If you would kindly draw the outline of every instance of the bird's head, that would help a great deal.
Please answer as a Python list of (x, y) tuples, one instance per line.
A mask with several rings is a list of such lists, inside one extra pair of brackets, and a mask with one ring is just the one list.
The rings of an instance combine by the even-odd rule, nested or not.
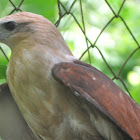
[(63, 38), (60, 33), (57, 29), (50, 21), (43, 17), (43, 16), (27, 12), (18, 12), (20, 13), (13, 14), (0, 19), (0, 42), (4, 43), (9, 46), (12, 50), (13, 52), (14, 48), (25, 46), (23, 47), (36, 46), (44, 46), (55, 49), (55, 50), (60, 49), (67, 50), (70, 52)]
[(10, 48), (12, 48), (16, 45), (23, 41), (24, 40), (26, 40), (31, 37), (32, 33), (35, 32), (35, 28), (36, 24), (35, 26), (37, 19), (39, 22), (39, 18), (41, 21), (41, 17), (43, 20), (43, 16), (42, 18), (41, 16), (30, 13), (24, 12), (20, 12), (22, 13), (18, 13), (11, 15), (10, 15), (1, 19), (0, 20), (0, 42), (7, 44)]

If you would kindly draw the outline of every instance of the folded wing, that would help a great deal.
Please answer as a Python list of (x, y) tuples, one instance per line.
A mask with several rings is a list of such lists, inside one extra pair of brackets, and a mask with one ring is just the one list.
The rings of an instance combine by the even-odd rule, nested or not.
[[(117, 86), (112, 80), (95, 68), (83, 62), (76, 60), (74, 62), (70, 63), (71, 62), (65, 63), (65, 62), (57, 64), (53, 67), (52, 72), (54, 78), (64, 84), (72, 90), (76, 97), (77, 98), (84, 98), (90, 106), (91, 108), (95, 108), (101, 113), (100, 117), (108, 119), (104, 119), (109, 125), (108, 120), (111, 122), (111, 125), (109, 130), (111, 131), (112, 124), (116, 126), (117, 130), (114, 130), (124, 135), (124, 139), (132, 139), (139, 140), (140, 138), (140, 106), (132, 99)], [(101, 128), (96, 128), (99, 129)]]

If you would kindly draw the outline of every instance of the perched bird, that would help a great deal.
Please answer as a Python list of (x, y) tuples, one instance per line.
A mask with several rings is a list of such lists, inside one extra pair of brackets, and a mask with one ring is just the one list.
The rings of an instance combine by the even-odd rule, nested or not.
[(12, 52), (7, 71), (7, 79), (10, 90), (15, 101), (22, 115), (34, 136), (38, 140), (132, 140), (130, 139), (140, 140), (140, 107), (114, 83), (106, 76), (95, 68), (87, 64), (76, 59), (72, 54), (60, 33), (52, 23), (42, 16), (36, 14), (25, 12), (20, 12), (0, 19), (0, 42), (4, 43), (11, 48)]

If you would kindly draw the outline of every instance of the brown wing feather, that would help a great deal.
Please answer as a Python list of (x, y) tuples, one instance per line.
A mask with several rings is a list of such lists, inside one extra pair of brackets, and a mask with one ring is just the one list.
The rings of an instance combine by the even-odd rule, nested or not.
[(95, 68), (83, 62), (77, 60), (73, 62), (75, 63), (60, 63), (54, 66), (52, 71), (55, 78), (63, 83), (74, 91), (77, 91), (81, 96), (85, 98), (111, 119), (118, 125), (128, 133), (133, 139), (138, 140), (140, 139), (140, 106), (125, 93), (109, 78), (105, 75)]
[(21, 115), (21, 114), (17, 106), (12, 97), (7, 83), (0, 85), (0, 136), (5, 140), (35, 140), (31, 134), (31, 133), (26, 123)]

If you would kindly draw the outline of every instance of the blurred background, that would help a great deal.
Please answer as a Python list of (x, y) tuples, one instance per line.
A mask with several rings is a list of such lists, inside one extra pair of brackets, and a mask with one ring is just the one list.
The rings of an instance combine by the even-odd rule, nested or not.
[[(48, 18), (51, 22), (55, 24), (63, 36), (66, 42), (73, 53), (77, 58), (92, 65), (104, 73), (109, 77), (125, 91), (129, 95), (138, 103), (140, 104), (140, 45), (139, 47), (140, 39), (140, 0), (75, 0), (12, 0), (0, 0), (0, 18), (16, 12), (22, 11), (26, 11), (35, 13), (40, 14)], [(1, 47), (0, 52), (0, 84), (6, 82), (6, 70), (8, 63), (6, 56), (10, 59), (11, 52), (9, 48), (4, 44), (0, 44)]]

